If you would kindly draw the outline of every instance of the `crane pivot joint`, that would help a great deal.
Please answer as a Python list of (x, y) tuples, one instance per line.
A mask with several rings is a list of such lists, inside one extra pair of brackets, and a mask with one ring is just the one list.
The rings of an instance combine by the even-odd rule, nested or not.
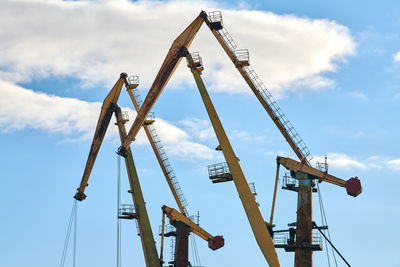
[(116, 153), (121, 156), (125, 158), (128, 156), (128, 151), (124, 146), (120, 146), (118, 149), (118, 151)]
[(204, 19), (206, 19), (208, 17), (207, 12), (206, 12), (203, 10), (202, 10), (199, 15), (201, 17)]

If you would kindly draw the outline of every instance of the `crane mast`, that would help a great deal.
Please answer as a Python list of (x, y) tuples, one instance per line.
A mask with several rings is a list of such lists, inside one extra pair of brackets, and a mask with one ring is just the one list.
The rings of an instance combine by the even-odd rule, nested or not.
[[(146, 266), (152, 267), (161, 266), (160, 260), (158, 257), (156, 246), (149, 219), (140, 185), (133, 158), (130, 148), (129, 147), (127, 157), (125, 158), (125, 162), (129, 179), (130, 189), (135, 209), (136, 214), (130, 214), (130, 216), (137, 220), (139, 228), (139, 233), (141, 240)], [(125, 122), (122, 117), (121, 109), (118, 107), (115, 112), (120, 138), (122, 143), (126, 137), (126, 130), (124, 124)]]

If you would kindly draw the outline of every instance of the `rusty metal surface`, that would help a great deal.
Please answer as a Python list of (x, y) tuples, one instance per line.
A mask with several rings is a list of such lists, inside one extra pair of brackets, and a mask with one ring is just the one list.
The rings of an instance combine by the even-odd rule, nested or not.
[(188, 256), (188, 245), (189, 231), (190, 231), (189, 227), (182, 223), (178, 222), (174, 224), (173, 224), (176, 228), (176, 236), (175, 251), (175, 255), (174, 266), (177, 267), (187, 267), (191, 265), (189, 265)]
[(306, 174), (298, 172), (300, 173), (296, 173), (296, 177), (299, 181), (297, 214), (296, 237), (295, 262), (294, 267), (312, 267), (313, 260), (312, 259), (312, 179)]

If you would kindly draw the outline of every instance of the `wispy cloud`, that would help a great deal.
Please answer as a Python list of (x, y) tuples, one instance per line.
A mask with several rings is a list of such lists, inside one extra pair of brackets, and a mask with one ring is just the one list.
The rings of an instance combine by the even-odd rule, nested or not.
[[(187, 129), (185, 124), (177, 123), (183, 128), (180, 128), (171, 123), (157, 117), (155, 124), (159, 137), (167, 150), (168, 154), (180, 157), (182, 159), (188, 160), (205, 159), (212, 159), (218, 156), (216, 151), (205, 145), (200, 142), (204, 140), (204, 135), (200, 134), (201, 138), (191, 130), (193, 129)], [(199, 121), (203, 120), (194, 119), (192, 120)]]
[(398, 52), (397, 53), (393, 55), (393, 58), (394, 62), (400, 62), (400, 51)]
[(198, 140), (203, 141), (214, 138), (216, 138), (214, 131), (209, 121), (207, 120), (203, 120), (195, 118), (189, 118), (191, 119), (186, 119), (179, 122), (179, 124), (183, 126), (192, 136)]
[[(330, 20), (301, 18), (291, 15), (278, 15), (268, 12), (222, 7), (217, 2), (193, 1), (130, 1), (126, 0), (110, 1), (32, 1), (19, 1), (1, 1), (0, 6), (1, 41), (0, 46), (0, 77), (17, 82), (45, 78), (51, 75), (79, 78), (84, 86), (92, 86), (99, 84), (110, 86), (114, 81), (115, 75), (123, 71), (140, 75), (144, 86), (150, 85), (173, 40), (198, 14), (203, 9), (209, 11), (220, 9), (224, 16), (224, 24), (230, 31), (240, 48), (249, 48), (252, 63), (259, 74), (274, 91), (286, 90), (292, 87), (296, 90), (313, 89), (331, 85), (333, 81), (323, 76), (324, 72), (334, 71), (356, 49), (349, 29)], [(204, 26), (193, 43), (191, 51), (199, 50), (203, 58), (206, 69), (204, 73), (211, 85), (210, 89), (224, 92), (241, 93), (249, 91), (210, 32)], [(176, 85), (193, 81), (182, 63), (171, 81)]]
[[(365, 158), (359, 158), (341, 153), (327, 153), (328, 163), (329, 166), (339, 170), (345, 170), (347, 171), (352, 169), (369, 170), (379, 170), (383, 168), (386, 168), (395, 172), (400, 172), (400, 158), (390, 159), (386, 156), (378, 156), (376, 155)], [(324, 162), (325, 160), (324, 156), (314, 156), (312, 163), (314, 164), (318, 162)]]
[(255, 134), (257, 133), (252, 133), (248, 131), (241, 131), (235, 130), (232, 132), (232, 136), (235, 138), (237, 138), (243, 141), (260, 141), (265, 139), (265, 135)]
[(361, 100), (366, 101), (364, 100), (368, 100), (367, 96), (362, 92), (358, 91), (352, 91), (348, 93), (350, 97)]
[(398, 172), (400, 172), (400, 158), (396, 158), (398, 159), (394, 159), (385, 161), (386, 166), (389, 168)]

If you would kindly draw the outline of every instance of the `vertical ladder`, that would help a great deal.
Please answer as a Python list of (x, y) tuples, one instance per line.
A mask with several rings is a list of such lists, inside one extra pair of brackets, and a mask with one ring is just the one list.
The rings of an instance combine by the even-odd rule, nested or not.
[(236, 44), (231, 36), (223, 25), (222, 16), (220, 11), (214, 11), (209, 13), (206, 19), (206, 23), (223, 48), (237, 68), (243, 77), (255, 94), (287, 141), (301, 161), (309, 165), (312, 158), (312, 156), (307, 146), (287, 117), (272, 96), (268, 89), (263, 83), (249, 62), (249, 55), (247, 49), (242, 49), (238, 50)]

